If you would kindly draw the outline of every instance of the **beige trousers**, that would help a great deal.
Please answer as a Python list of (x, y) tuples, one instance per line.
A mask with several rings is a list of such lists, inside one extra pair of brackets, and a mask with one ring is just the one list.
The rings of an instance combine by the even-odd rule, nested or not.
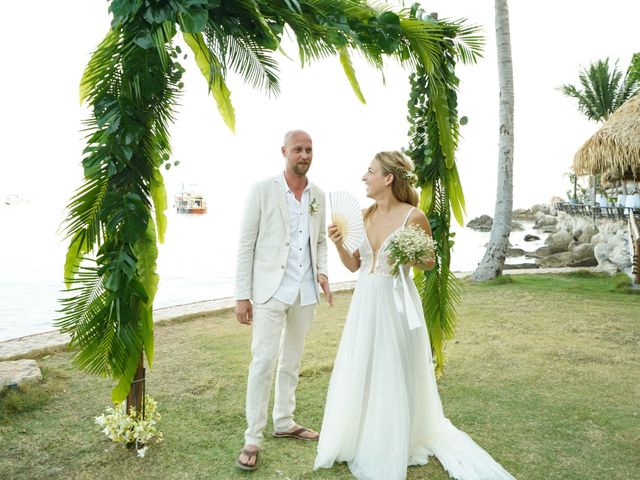
[(245, 433), (245, 443), (260, 446), (263, 439), (263, 431), (266, 426), (269, 397), (277, 365), (273, 419), (275, 431), (288, 431), (295, 425), (293, 418), (296, 403), (295, 396), (305, 337), (315, 315), (315, 305), (299, 306), (299, 295), (292, 306), (272, 298), (265, 303), (253, 305), (252, 346), (252, 361), (249, 368), (246, 397), (246, 414), (248, 427)]

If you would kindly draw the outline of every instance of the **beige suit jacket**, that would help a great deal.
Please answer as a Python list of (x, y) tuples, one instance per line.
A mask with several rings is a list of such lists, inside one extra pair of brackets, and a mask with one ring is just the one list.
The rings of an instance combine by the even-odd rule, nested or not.
[[(284, 176), (280, 174), (251, 186), (241, 226), (237, 258), (235, 299), (240, 300), (250, 299), (255, 303), (264, 303), (272, 297), (280, 285), (286, 268), (290, 241), (290, 228)], [(319, 274), (327, 275), (327, 253), (325, 215), (325, 194), (311, 182), (310, 187), (310, 204), (315, 200), (319, 205), (318, 212), (309, 215), (309, 225), (311, 258), (314, 281)], [(320, 290), (317, 281), (315, 283), (317, 299), (320, 300)]]

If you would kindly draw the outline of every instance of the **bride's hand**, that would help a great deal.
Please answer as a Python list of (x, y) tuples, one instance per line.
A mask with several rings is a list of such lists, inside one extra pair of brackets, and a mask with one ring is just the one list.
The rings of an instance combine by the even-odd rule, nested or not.
[(342, 244), (343, 237), (338, 228), (335, 224), (331, 224), (328, 226), (327, 233), (328, 231), (328, 236), (331, 240), (336, 246), (336, 247), (340, 247)]

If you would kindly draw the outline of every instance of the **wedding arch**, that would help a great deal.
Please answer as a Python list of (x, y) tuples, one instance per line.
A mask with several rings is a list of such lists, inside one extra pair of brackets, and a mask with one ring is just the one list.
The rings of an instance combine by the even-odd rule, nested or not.
[(421, 208), (428, 214), (438, 246), (436, 270), (415, 276), (422, 297), (434, 352), (440, 371), (443, 365), (443, 342), (453, 334), (458, 284), (449, 269), (452, 235), (449, 230), (451, 213), (462, 223), (464, 199), (455, 163), (458, 129), (456, 60), (472, 64), (480, 54), (482, 42), (475, 27), (466, 26), (463, 20), (446, 22), (424, 12), (418, 4), (395, 12), (383, 5), (371, 6), (360, 0), (110, 0), (111, 29), (94, 52), (81, 79), (80, 98), (92, 108), (86, 123), (86, 147), (83, 154), (84, 181), (68, 203), (68, 213), (64, 224), (69, 246), (65, 262), (66, 297), (61, 300), (63, 317), (56, 324), (70, 335), (75, 367), (117, 381), (111, 396), (117, 403), (127, 398), (140, 412), (144, 359), (152, 366), (154, 354), (153, 305), (159, 278), (156, 272), (157, 241), (163, 242), (167, 224), (167, 198), (161, 170), (172, 162), (169, 130), (182, 88), (183, 62), (187, 57), (175, 40), (180, 32), (207, 84), (225, 123), (234, 130), (235, 115), (226, 81), (227, 71), (234, 71), (251, 86), (278, 95), (278, 64), (274, 57), (286, 28), (296, 39), (302, 64), (336, 54), (357, 97), (364, 102), (350, 57), (350, 51), (358, 51), (375, 67), (383, 70), (383, 60), (391, 56), (411, 71), (409, 146), (407, 152), (416, 164), (421, 190)]

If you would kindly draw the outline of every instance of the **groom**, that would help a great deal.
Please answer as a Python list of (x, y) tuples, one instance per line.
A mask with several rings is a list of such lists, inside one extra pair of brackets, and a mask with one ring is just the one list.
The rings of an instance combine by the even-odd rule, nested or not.
[(332, 298), (327, 276), (327, 251), (325, 231), (325, 194), (308, 180), (307, 175), (313, 158), (312, 141), (307, 132), (297, 130), (286, 133), (281, 150), (286, 162), (284, 172), (254, 185), (250, 191), (240, 234), (236, 276), (236, 316), (240, 323), (252, 326), (252, 360), (249, 369), (246, 397), (246, 414), (248, 427), (245, 433), (245, 444), (235, 464), (243, 470), (255, 470), (266, 423), (269, 396), (277, 365), (273, 420), (275, 437), (290, 437), (309, 440), (317, 440), (319, 433), (294, 423), (295, 393), (305, 337), (315, 314), (315, 306), (320, 298), (319, 284), (331, 306)]

